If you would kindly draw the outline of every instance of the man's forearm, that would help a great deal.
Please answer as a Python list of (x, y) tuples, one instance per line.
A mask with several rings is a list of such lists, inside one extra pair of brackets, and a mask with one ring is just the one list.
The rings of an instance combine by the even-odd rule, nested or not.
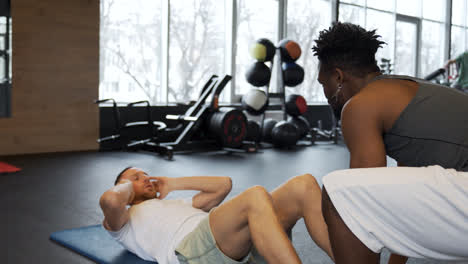
[(201, 192), (192, 198), (192, 206), (203, 210), (208, 212), (215, 206), (219, 205), (230, 191), (232, 186), (231, 178), (227, 177), (221, 177), (198, 176), (194, 177), (189, 177), (171, 178), (169, 185), (170, 185), (169, 190), (197, 190)]
[(105, 218), (103, 222), (106, 229), (114, 231), (120, 230), (120, 228), (128, 221), (129, 215), (126, 206), (132, 202), (134, 195), (133, 186), (132, 182), (128, 182), (122, 183), (115, 186), (110, 189), (103, 194), (100, 199), (100, 205), (103, 211)]
[(104, 202), (107, 206), (117, 207), (124, 206), (130, 204), (133, 199), (134, 195), (133, 185), (132, 182), (129, 181), (122, 183), (112, 187), (112, 188), (107, 191), (101, 196), (101, 200), (100, 201), (102, 207)]
[(171, 190), (198, 190), (204, 192), (216, 192), (227, 188), (231, 189), (231, 181), (229, 177), (213, 176), (194, 176), (192, 177), (187, 177), (171, 178), (170, 187)]

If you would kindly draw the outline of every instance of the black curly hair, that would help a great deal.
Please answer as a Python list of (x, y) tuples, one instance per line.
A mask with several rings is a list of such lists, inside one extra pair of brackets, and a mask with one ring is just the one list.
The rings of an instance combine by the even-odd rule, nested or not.
[(335, 22), (330, 28), (320, 31), (318, 39), (315, 40), (316, 44), (312, 49), (319, 60), (321, 64), (321, 69), (327, 71), (336, 67), (348, 72), (358, 77), (362, 77), (369, 73), (375, 72), (379, 72), (380, 70), (375, 59), (375, 53), (385, 42), (378, 40), (382, 37), (376, 34), (376, 30), (367, 31), (359, 25), (348, 23)]

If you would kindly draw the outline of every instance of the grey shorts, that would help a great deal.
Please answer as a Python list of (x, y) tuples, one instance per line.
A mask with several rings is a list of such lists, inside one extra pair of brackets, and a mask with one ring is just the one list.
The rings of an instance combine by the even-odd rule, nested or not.
[(250, 253), (240, 261), (233, 260), (224, 254), (217, 246), (209, 224), (209, 216), (201, 221), (197, 227), (182, 240), (175, 250), (176, 256), (181, 264), (230, 264), (247, 263), (250, 257)]

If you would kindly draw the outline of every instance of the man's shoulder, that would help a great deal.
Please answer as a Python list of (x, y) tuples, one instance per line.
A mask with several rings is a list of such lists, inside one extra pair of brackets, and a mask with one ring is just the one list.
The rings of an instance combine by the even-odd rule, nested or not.
[(361, 91), (351, 98), (352, 106), (360, 109), (369, 110), (373, 109), (374, 111), (381, 110), (385, 112), (387, 109), (392, 107), (397, 102), (406, 101), (410, 95), (410, 97), (414, 96), (420, 84), (408, 80), (392, 79), (383, 79), (371, 83), (365, 86)]
[(356, 127), (361, 127), (362, 123), (369, 124), (377, 120), (378, 113), (380, 110), (378, 109), (379, 105), (372, 97), (365, 95), (356, 95), (349, 100), (344, 106), (342, 112), (342, 124), (343, 128)]
[(372, 88), (366, 88), (361, 91), (349, 99), (344, 106), (343, 113), (347, 113), (353, 115), (351, 116), (364, 114), (366, 115), (370, 113), (375, 113), (377, 107), (382, 103), (378, 101), (381, 101), (384, 97)]
[(367, 87), (364, 89), (350, 99), (343, 108), (342, 113), (342, 125), (344, 122), (347, 127), (354, 127), (360, 129), (368, 129), (372, 128), (381, 129), (383, 121), (387, 114), (389, 107), (394, 99), (391, 95), (384, 92), (382, 92), (382, 87), (379, 88)]

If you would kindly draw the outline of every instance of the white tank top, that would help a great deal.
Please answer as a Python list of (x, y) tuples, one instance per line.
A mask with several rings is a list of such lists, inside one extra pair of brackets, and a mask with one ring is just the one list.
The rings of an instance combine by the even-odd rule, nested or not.
[(145, 260), (152, 261), (156, 261), (160, 264), (177, 264), (179, 263), (175, 254), (175, 249), (185, 236), (195, 229), (202, 219), (206, 218), (208, 213), (196, 208), (192, 207), (192, 198), (187, 199), (167, 200), (152, 199), (130, 207), (129, 211), (130, 219), (118, 232), (108, 231), (111, 235), (128, 250)]

